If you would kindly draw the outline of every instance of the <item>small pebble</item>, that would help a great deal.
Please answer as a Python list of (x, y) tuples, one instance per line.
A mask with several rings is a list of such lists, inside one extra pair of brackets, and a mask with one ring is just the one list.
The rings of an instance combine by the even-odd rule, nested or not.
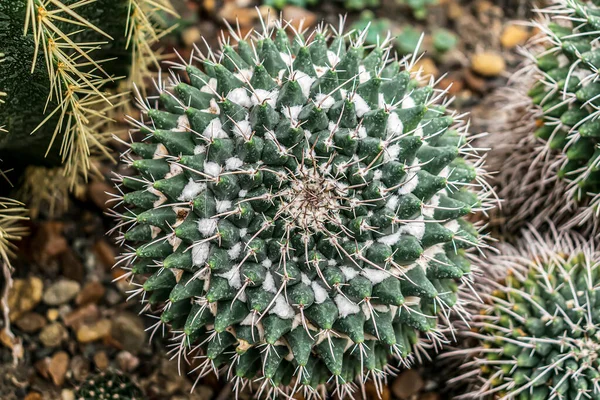
[(476, 73), (482, 76), (487, 77), (494, 77), (499, 75), (506, 70), (506, 63), (502, 56), (494, 52), (481, 52), (483, 53), (474, 54), (471, 59), (471, 69)]
[(424, 383), (422, 378), (418, 372), (414, 370), (406, 370), (401, 373), (394, 381), (392, 384), (392, 391), (396, 397), (402, 400), (408, 400), (414, 395), (418, 393), (424, 387)]
[(38, 277), (30, 277), (26, 279), (14, 279), (12, 288), (10, 289), (8, 299), (9, 317), (12, 323), (24, 313), (32, 310), (39, 303), (42, 298), (43, 288), (43, 282)]
[(529, 34), (526, 28), (516, 25), (508, 25), (504, 30), (501, 37), (501, 43), (503, 47), (507, 49), (511, 49), (517, 46), (525, 43), (529, 37)]
[(55, 353), (50, 360), (48, 367), (48, 372), (54, 384), (59, 388), (64, 382), (66, 373), (68, 369), (69, 361), (69, 357), (67, 353), (63, 351), (58, 351), (60, 352)]
[(107, 369), (109, 365), (109, 360), (107, 355), (105, 351), (101, 351), (97, 353), (95, 353), (93, 358), (97, 369), (101, 371), (103, 371)]
[(89, 343), (101, 339), (110, 335), (111, 325), (111, 321), (106, 319), (102, 319), (93, 324), (89, 325), (83, 325), (77, 330), (76, 334), (77, 340), (81, 343)]
[(67, 337), (68, 339), (68, 333), (66, 329), (62, 324), (56, 322), (49, 325), (45, 326), (42, 330), (39, 335), (40, 340), (46, 348), (58, 347)]
[(33, 312), (24, 313), (20, 318), (15, 321), (15, 325), (22, 331), (26, 333), (33, 333), (38, 331), (45, 326), (47, 322), (45, 318), (41, 314)]
[(97, 281), (92, 281), (85, 284), (83, 288), (77, 296), (75, 301), (77, 305), (85, 305), (89, 303), (97, 303), (104, 295), (106, 291), (105, 287), (101, 283)]
[(52, 306), (56, 306), (64, 304), (68, 302), (76, 296), (79, 292), (81, 288), (80, 284), (76, 281), (65, 279), (61, 279), (50, 286), (46, 289), (43, 296), (43, 300), (45, 304)]

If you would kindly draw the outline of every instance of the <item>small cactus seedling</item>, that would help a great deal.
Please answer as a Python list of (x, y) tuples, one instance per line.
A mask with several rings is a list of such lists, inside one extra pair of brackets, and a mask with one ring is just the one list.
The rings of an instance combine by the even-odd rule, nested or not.
[(173, 355), (182, 359), (198, 358), (198, 376), (225, 369), (237, 392), (256, 381), (261, 393), (290, 395), (301, 390), (310, 398), (330, 386), (341, 399), (371, 378), (379, 389), (394, 366), (387, 361), (394, 356), (407, 366), (418, 351), (445, 342), (451, 314), (461, 313), (462, 305), (457, 295), (461, 281), (468, 280), (471, 268), (467, 249), (485, 246), (476, 228), (462, 217), (473, 211), (487, 208), (486, 191), (470, 191), (484, 183), (480, 161), (469, 144), (466, 125), (440, 101), (446, 94), (412, 78), (408, 66), (390, 58), (390, 42), (385, 38), (367, 52), (362, 45), (367, 32), (343, 34), (343, 23), (338, 29), (321, 26), (308, 36), (297, 33), (289, 40), (282, 21), (250, 39), (232, 30), (235, 45), (223, 38), (222, 49), (194, 53), (199, 66), (183, 60), (174, 66), (168, 88), (160, 82), (158, 101), (140, 98), (144, 119), (135, 123), (147, 140), (132, 143), (123, 158), (138, 175), (117, 177), (122, 194), (115, 199), (128, 207), (119, 217), (120, 241), (127, 246), (119, 261), (139, 283), (138, 293), (157, 316), (156, 331), (168, 324), (174, 335)]
[(598, 356), (600, 351), (598, 304), (600, 275), (600, 255), (592, 243), (573, 233), (566, 231), (554, 236), (542, 236), (534, 231), (525, 231), (522, 240), (516, 248), (508, 246), (501, 248), (502, 255), (487, 260), (502, 278), (497, 280), (487, 279), (482, 283), (484, 304), (479, 304), (471, 325), (474, 329), (466, 334), (480, 342), (479, 346), (449, 353), (444, 356), (469, 357), (463, 365), (469, 372), (453, 380), (460, 381), (468, 377), (473, 379), (473, 390), (459, 398), (489, 398), (545, 400), (550, 399), (574, 400), (600, 398), (600, 365)]
[(141, 400), (145, 399), (140, 388), (132, 382), (129, 378), (124, 375), (118, 374), (114, 372), (104, 372), (95, 375), (84, 382), (78, 389), (75, 396), (75, 400)]

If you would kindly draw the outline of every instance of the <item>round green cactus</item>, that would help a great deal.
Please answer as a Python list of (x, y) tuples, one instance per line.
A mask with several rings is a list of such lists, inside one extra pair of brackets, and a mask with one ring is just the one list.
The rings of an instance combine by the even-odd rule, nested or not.
[(387, 362), (392, 356), (409, 365), (414, 349), (440, 345), (450, 327), (450, 315), (463, 309), (457, 295), (461, 281), (468, 280), (471, 266), (466, 250), (485, 246), (475, 227), (462, 217), (487, 206), (486, 191), (474, 192), (483, 174), (477, 157), (474, 164), (466, 160), (473, 154), (464, 123), (438, 102), (445, 94), (412, 78), (406, 65), (391, 59), (387, 41), (366, 53), (362, 43), (367, 33), (329, 35), (323, 26), (307, 37), (297, 34), (290, 40), (281, 25), (251, 41), (232, 31), (236, 44), (225, 42), (219, 52), (197, 52), (198, 67), (184, 61), (174, 65), (168, 90), (159, 83), (160, 96), (139, 100), (145, 118), (135, 124), (147, 140), (132, 143), (123, 158), (138, 175), (117, 177), (122, 194), (117, 200), (128, 208), (119, 215), (120, 241), (128, 247), (119, 262), (140, 282), (138, 292), (159, 317), (155, 330), (168, 324), (174, 333), (176, 357), (201, 357), (198, 369), (200, 377), (225, 366), (238, 391), (253, 380), (259, 380), (259, 393), (314, 393), (330, 384), (341, 398), (371, 378), (379, 385), (393, 366)]
[(145, 398), (140, 388), (136, 385), (126, 376), (112, 372), (104, 372), (87, 379), (78, 389), (75, 396), (76, 400), (141, 400)]
[[(534, 140), (523, 139), (529, 144), (515, 146), (514, 151), (520, 154), (507, 161), (500, 174), (509, 175), (506, 180), (509, 187), (503, 195), (507, 200), (507, 214), (530, 217), (534, 220), (545, 220), (547, 216), (557, 224), (570, 227), (583, 226), (595, 229), (600, 198), (600, 124), (597, 119), (600, 94), (600, 87), (595, 78), (599, 64), (598, 23), (600, 16), (600, 6), (596, 1), (561, 0), (553, 2), (551, 7), (539, 9), (540, 19), (537, 25), (541, 33), (534, 39), (529, 48), (529, 61), (523, 70), (516, 75), (514, 87), (527, 90), (533, 112), (528, 117), (533, 119), (528, 122), (519, 121), (514, 125), (519, 132), (524, 126), (531, 130), (524, 133), (534, 136)], [(514, 105), (515, 97), (510, 96), (507, 101)], [(535, 140), (545, 145), (536, 147)], [(548, 204), (556, 210), (548, 211)]]
[(476, 377), (473, 390), (462, 398), (489, 398), (542, 400), (551, 399), (575, 400), (600, 398), (600, 364), (598, 356), (600, 350), (598, 304), (600, 298), (597, 284), (600, 277), (600, 254), (594, 249), (594, 245), (576, 234), (565, 231), (557, 237), (543, 237), (535, 231), (525, 231), (521, 243), (515, 248), (508, 246), (502, 248), (502, 255), (487, 260), (507, 277), (499, 280), (488, 280), (482, 285), (488, 288), (482, 296), (485, 301), (471, 325), (475, 329), (469, 334), (481, 342), (479, 347), (456, 351), (453, 355), (469, 354), (469, 361), (462, 365), (470, 371), (454, 380), (462, 381), (466, 377)]

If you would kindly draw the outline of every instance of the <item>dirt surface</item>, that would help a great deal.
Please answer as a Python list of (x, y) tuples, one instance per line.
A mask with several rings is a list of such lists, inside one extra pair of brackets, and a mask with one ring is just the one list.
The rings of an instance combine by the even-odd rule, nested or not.
[[(114, 192), (109, 172), (122, 167), (108, 164), (102, 167), (107, 180), (89, 182), (84, 197), (73, 201), (69, 212), (51, 220), (41, 212), (39, 219), (31, 223), (31, 235), (20, 244), (19, 258), (15, 262), (15, 282), (10, 301), (13, 338), (3, 334), (0, 339), (0, 400), (74, 399), (74, 389), (91, 374), (114, 368), (129, 375), (139, 384), (149, 399), (230, 399), (231, 389), (223, 380), (201, 380), (190, 395), (194, 377), (184, 362), (179, 375), (177, 359), (170, 361), (166, 350), (169, 342), (151, 329), (156, 320), (140, 314), (138, 298), (126, 301), (134, 287), (122, 280), (114, 281), (126, 272), (112, 266), (119, 251), (114, 237), (104, 235), (113, 225), (106, 202)], [(426, 20), (416, 21), (409, 10), (392, 0), (383, 0), (381, 6), (372, 10), (375, 16), (388, 19), (384, 24), (395, 34), (403, 33), (407, 26), (426, 33), (423, 45), (425, 53), (419, 64), (456, 98), (454, 106), (462, 111), (468, 111), (478, 104), (497, 87), (504, 85), (511, 71), (517, 67), (519, 58), (514, 50), (532, 34), (530, 28), (514, 22), (528, 17), (526, 1), (475, 1), (441, 0), (439, 5), (430, 8)], [(223, 19), (233, 23), (238, 18), (242, 32), (259, 25), (254, 2), (247, 0), (227, 1), (213, 0), (177, 1), (182, 18), (179, 29), (161, 45), (167, 54), (174, 47), (184, 57), (190, 54), (192, 44), (204, 36), (211, 45), (216, 45)], [(413, 399), (431, 400), (451, 398), (444, 382), (448, 372), (436, 362), (425, 362), (423, 367), (399, 372), (397, 377), (390, 377), (382, 399)], [(346, 13), (339, 2), (322, 0), (319, 5), (306, 9), (288, 6), (282, 10), (284, 18), (305, 19), (307, 25), (314, 25), (323, 20), (338, 25), (338, 15), (347, 13), (347, 25), (370, 17), (359, 12)], [(433, 33), (445, 29), (456, 37), (456, 45), (444, 52), (436, 51)], [(262, 15), (277, 15), (277, 11), (264, 6), (259, 9)], [(376, 398), (374, 388), (368, 387), (368, 398)]]

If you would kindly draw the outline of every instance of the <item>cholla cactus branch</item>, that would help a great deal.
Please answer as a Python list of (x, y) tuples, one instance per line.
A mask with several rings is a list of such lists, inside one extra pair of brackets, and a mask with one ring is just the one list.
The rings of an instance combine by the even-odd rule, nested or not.
[(160, 92), (158, 102), (150, 101), (137, 92), (143, 119), (132, 123), (147, 139), (131, 143), (122, 160), (139, 174), (135, 177), (115, 176), (120, 192), (112, 200), (127, 207), (118, 217), (118, 240), (126, 246), (117, 263), (138, 286), (131, 294), (141, 296), (147, 312), (156, 314), (152, 334), (170, 329), (173, 334), (172, 357), (181, 361), (197, 361), (196, 373), (200, 376), (225, 371), (233, 378), (236, 393), (255, 382), (260, 396), (304, 394), (309, 398), (321, 396), (328, 386), (340, 398), (351, 395), (369, 379), (380, 389), (395, 368), (388, 361), (394, 357), (406, 366), (428, 349), (438, 349), (449, 341), (451, 316), (465, 311), (457, 293), (460, 282), (471, 278), (470, 250), (487, 247), (476, 228), (462, 217), (473, 211), (488, 209), (487, 186), (481, 185), (482, 161), (471, 147), (463, 118), (438, 104), (446, 94), (409, 73), (406, 65), (390, 58), (389, 39), (368, 50), (363, 47), (365, 32), (344, 33), (343, 24), (337, 31), (323, 26), (306, 35), (300, 27), (289, 40), (283, 20), (271, 25), (267, 20), (261, 32), (244, 36), (232, 31), (235, 44), (223, 39), (219, 50), (209, 49), (191, 55), (199, 65), (181, 59), (174, 67), (167, 86), (160, 79), (155, 85)]

